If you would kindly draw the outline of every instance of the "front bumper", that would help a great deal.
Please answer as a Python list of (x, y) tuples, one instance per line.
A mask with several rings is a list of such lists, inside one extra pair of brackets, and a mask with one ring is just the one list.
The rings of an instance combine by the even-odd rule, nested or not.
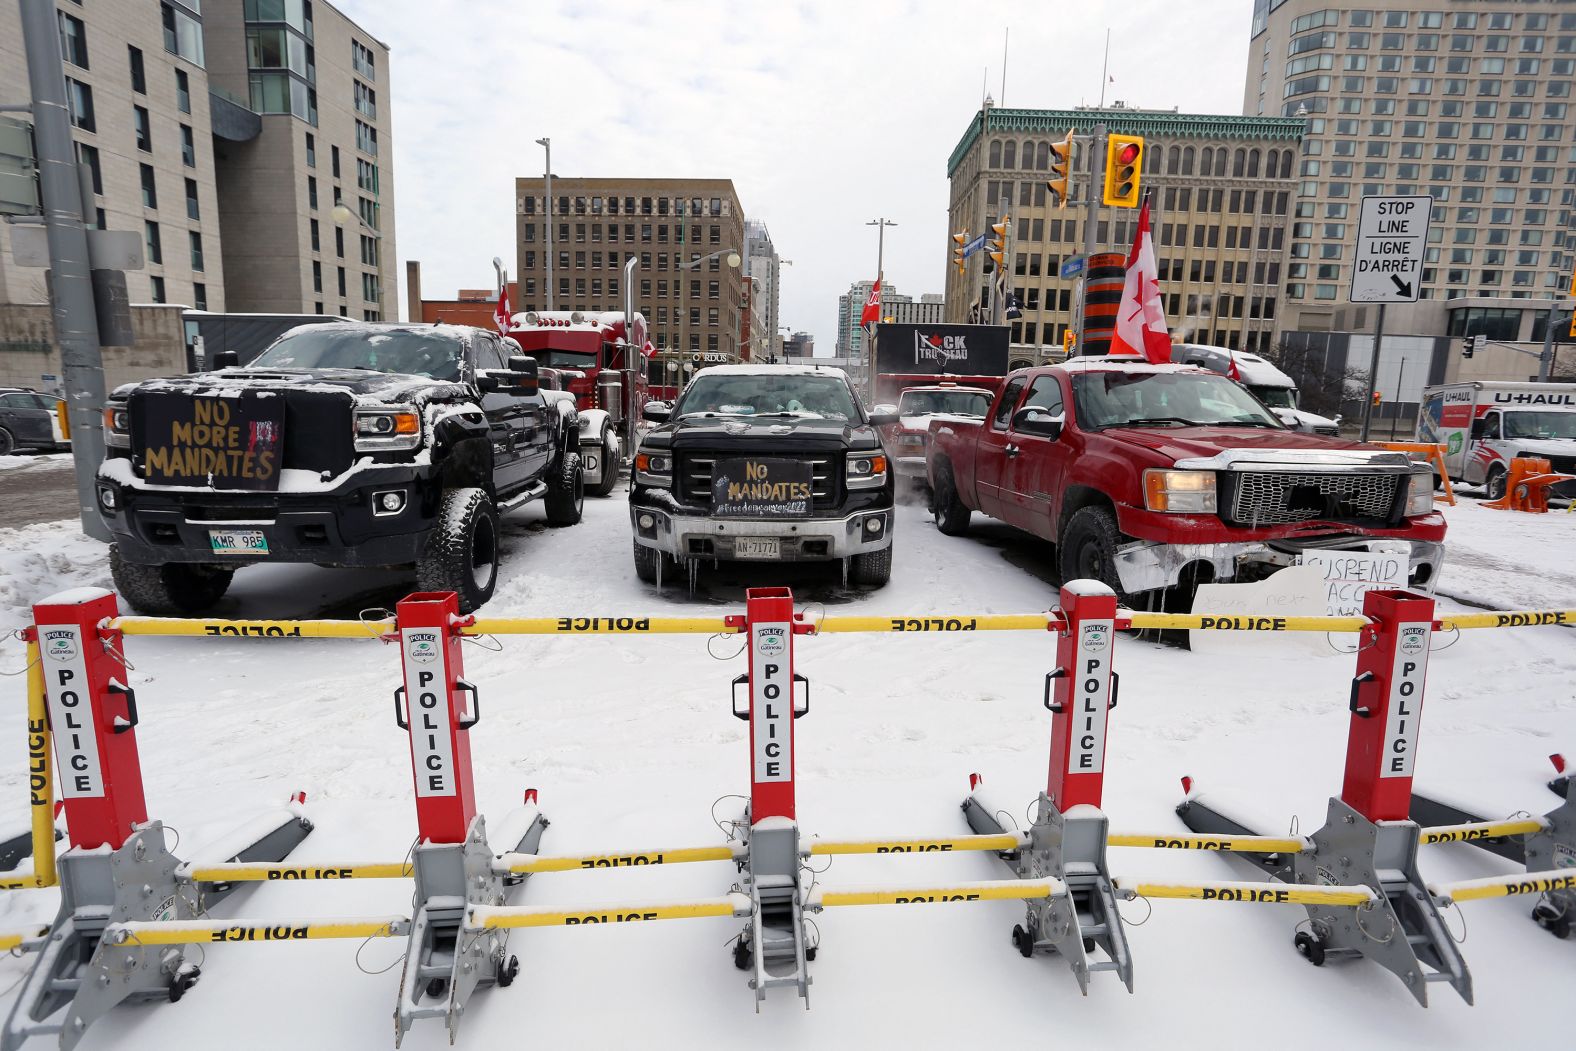
[(611, 461), (599, 438), (594, 435), (589, 436), (582, 434), (578, 447), (585, 484), (589, 487), (599, 485), (606, 477), (604, 472), (611, 471), (615, 477), (619, 471), (620, 443), (616, 436), (612, 437), (612, 456)]
[(896, 476), (902, 479), (923, 482), (928, 482), (927, 460), (924, 454), (918, 455), (901, 455), (892, 457)]
[[(124, 558), (136, 564), (201, 563), (240, 566), (261, 562), (310, 563), (335, 566), (370, 567), (410, 564), (419, 558), (436, 521), (441, 490), (436, 480), (407, 466), (357, 471), (336, 488), (310, 492), (279, 492), (213, 491), (132, 485), (100, 475), (95, 486), (115, 490), (116, 509), (99, 510)], [(268, 547), (267, 554), (223, 555), (213, 553), (210, 531), (256, 530), (262, 533)], [(399, 513), (376, 514), (372, 495), (393, 491), (404, 493), (405, 502)]]
[(1294, 541), (1269, 542), (1265, 541), (1188, 544), (1167, 544), (1141, 540), (1124, 546), (1116, 552), (1116, 568), (1124, 592), (1132, 594), (1176, 586), (1185, 568), (1203, 563), (1211, 567), (1213, 582), (1230, 582), (1240, 578), (1257, 579), (1278, 568), (1297, 564), (1301, 549), (1321, 551), (1406, 551), (1409, 562), (1408, 584), (1432, 592), (1444, 559), (1443, 542), (1354, 536), (1337, 543), (1308, 543), (1300, 545)]
[(697, 558), (735, 560), (735, 541), (740, 538), (776, 538), (779, 542), (779, 561), (827, 561), (880, 550), (891, 545), (894, 516), (891, 506), (866, 509), (837, 518), (755, 519), (718, 518), (632, 503), (630, 510), (635, 541), (678, 559)]

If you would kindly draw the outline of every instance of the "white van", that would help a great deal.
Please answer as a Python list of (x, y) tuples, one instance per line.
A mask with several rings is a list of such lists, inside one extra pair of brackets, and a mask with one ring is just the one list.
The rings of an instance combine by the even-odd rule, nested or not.
[(1555, 472), (1576, 474), (1576, 384), (1524, 382), (1463, 382), (1425, 388), (1418, 423), (1417, 440), (1445, 445), (1445, 465), (1451, 481), (1486, 486), (1491, 499), (1503, 497), (1509, 461), (1519, 455), (1548, 459)]
[(1340, 417), (1332, 419), (1301, 410), (1298, 405), (1298, 390), (1293, 380), (1268, 360), (1256, 354), (1213, 346), (1182, 343), (1172, 346), (1172, 362), (1194, 365), (1229, 376), (1233, 376), (1232, 363), (1236, 366), (1234, 377), (1270, 409), (1281, 421), (1294, 430), (1338, 437)]

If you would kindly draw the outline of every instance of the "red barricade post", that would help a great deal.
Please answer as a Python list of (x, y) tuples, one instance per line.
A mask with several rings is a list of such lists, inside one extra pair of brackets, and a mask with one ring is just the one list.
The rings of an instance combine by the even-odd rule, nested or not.
[(1351, 713), (1342, 800), (1371, 821), (1408, 820), (1435, 604), (1431, 597), (1398, 590), (1374, 591), (1365, 594), (1364, 614), (1375, 623), (1363, 630), (1349, 706)]
[(99, 588), (81, 588), (56, 595), (34, 606), (34, 621), (39, 643), (50, 721), (56, 750), (58, 791), (65, 807), (70, 843), (73, 848), (121, 847), (137, 825), (148, 821), (135, 729), (137, 717), (135, 697), (121, 659), (123, 639), (119, 631), (99, 627), (101, 623), (118, 615), (116, 596)]
[(412, 594), (396, 604), (404, 685), (396, 694), (396, 719), (409, 732), (420, 840), (436, 843), (463, 843), (476, 812), (468, 731), (480, 717), (476, 688), (464, 680), (457, 598), (453, 592)]
[(1058, 633), (1056, 670), (1048, 676), (1045, 702), (1053, 714), (1047, 795), (1061, 812), (1080, 804), (1101, 806), (1108, 711), (1114, 704), (1112, 657), (1117, 601), (1115, 594), (1108, 586), (1091, 580), (1075, 580), (1061, 587), (1060, 600), (1063, 623), (1049, 626)]
[(809, 626), (795, 623), (792, 593), (786, 588), (757, 588), (746, 591), (746, 611), (750, 735), (752, 757), (750, 814), (752, 823), (771, 817), (795, 819), (794, 744), (795, 690), (793, 655), (793, 636), (797, 630), (809, 631)]

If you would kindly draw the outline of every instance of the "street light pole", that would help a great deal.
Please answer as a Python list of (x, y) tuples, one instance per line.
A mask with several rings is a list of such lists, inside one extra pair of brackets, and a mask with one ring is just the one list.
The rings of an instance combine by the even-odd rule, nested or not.
[(885, 291), (884, 282), (884, 229), (897, 223), (882, 217), (866, 223), (878, 227), (878, 273), (876, 285), (877, 305), (877, 320), (872, 325), (866, 337), (865, 353), (867, 374), (866, 379), (866, 395), (870, 403), (874, 404), (875, 374), (873, 336), (874, 325), (880, 322)]
[[(718, 257), (726, 256), (725, 261), (730, 268), (737, 269), (742, 265), (742, 258), (738, 250), (733, 248), (725, 248), (685, 263), (680, 263), (678, 269), (680, 273), (680, 300), (681, 320), (686, 327), (688, 325), (687, 308), (687, 278), (682, 275), (689, 271), (696, 270), (703, 264)], [(680, 347), (681, 352), (685, 352), (686, 348)], [(699, 350), (697, 337), (697, 352)]]
[(547, 283), (546, 306), (548, 311), (555, 310), (553, 201), (550, 138), (544, 137), (534, 141), (543, 146), (546, 153), (546, 163), (544, 181), (544, 187), (546, 206), (546, 278)]

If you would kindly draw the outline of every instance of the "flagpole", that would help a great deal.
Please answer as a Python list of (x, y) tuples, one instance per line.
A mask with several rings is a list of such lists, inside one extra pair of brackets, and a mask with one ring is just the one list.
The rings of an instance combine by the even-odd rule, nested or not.
[(1110, 30), (1108, 27), (1106, 37), (1104, 57), (1102, 68), (1101, 89), (1099, 108), (1103, 110), (1106, 88), (1108, 81), (1109, 44), (1110, 42)]
[(882, 217), (865, 224), (878, 226), (878, 266), (876, 288), (872, 291), (877, 300), (876, 319), (871, 324), (867, 333), (865, 350), (866, 364), (866, 395), (870, 405), (874, 406), (875, 388), (875, 367), (873, 337), (875, 325), (880, 323), (885, 292), (884, 277), (884, 231), (886, 227), (898, 225), (893, 221)]

